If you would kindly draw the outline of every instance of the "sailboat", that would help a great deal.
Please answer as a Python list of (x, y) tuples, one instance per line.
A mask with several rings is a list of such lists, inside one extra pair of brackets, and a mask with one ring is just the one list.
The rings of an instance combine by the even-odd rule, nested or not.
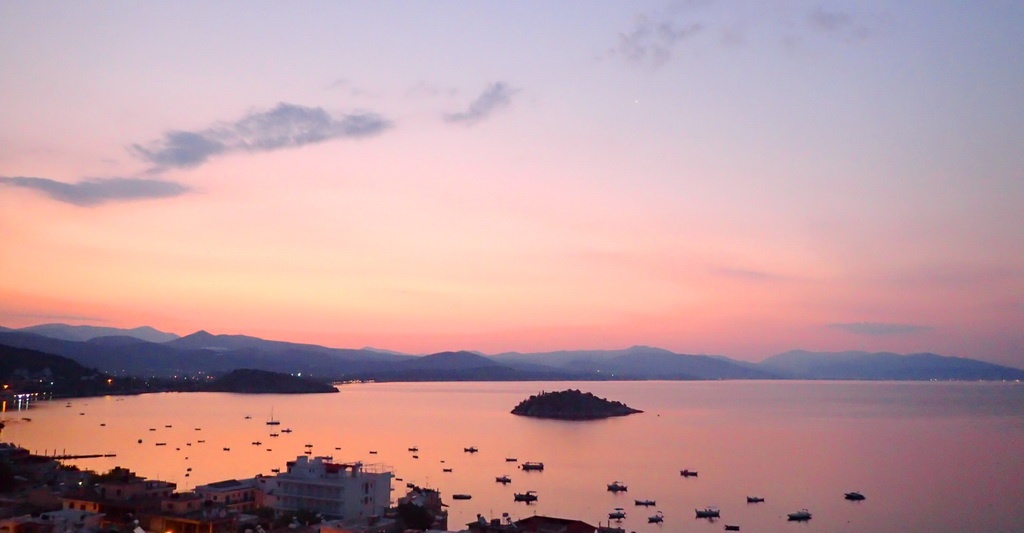
[(273, 408), (271, 408), (271, 412), (269, 420), (265, 423), (268, 425), (277, 426), (275, 425), (280, 425), (280, 421), (274, 419), (273, 414)]

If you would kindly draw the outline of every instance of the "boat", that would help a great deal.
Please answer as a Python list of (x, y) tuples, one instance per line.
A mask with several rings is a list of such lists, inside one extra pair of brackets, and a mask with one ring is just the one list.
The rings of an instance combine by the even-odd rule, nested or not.
[(443, 468), (443, 472), (448, 473), (450, 473), (454, 470), (451, 468)]
[(413, 460), (414, 459), (418, 459), (420, 457), (417, 455), (412, 455)]
[(517, 462), (517, 458), (510, 457), (506, 457), (505, 460), (507, 462)]
[(164, 442), (158, 442), (154, 444), (157, 446), (166, 446), (166, 443)]
[(538, 498), (535, 491), (528, 491), (524, 493), (514, 493), (514, 501), (519, 502), (524, 502), (528, 503), (532, 502), (537, 501)]
[(224, 446), (223, 451), (230, 451), (230, 448), (229, 447), (225, 447)]
[(712, 507), (708, 507), (704, 509), (695, 509), (696, 518), (720, 518), (720, 510)]
[(308, 448), (312, 448), (313, 446), (313, 444), (309, 443), (304, 445), (306, 446), (304, 447)]
[(243, 418), (247, 419), (251, 419), (252, 417), (249, 415), (247, 415)]
[(406, 487), (409, 488), (414, 488), (416, 487), (414, 483), (408, 482), (407, 484), (406, 482)]
[(695, 477), (699, 476), (697, 471), (693, 471), (686, 469), (680, 471), (680, 475), (684, 477)]
[(478, 452), (478, 449), (476, 447), (470, 446), (472, 447), (466, 447), (464, 448), (464, 452), (470, 453), (474, 453)]
[(621, 508), (618, 507), (608, 514), (608, 519), (621, 520), (626, 517), (626, 512)]
[(525, 471), (544, 471), (544, 464), (541, 462), (526, 462), (521, 465), (521, 469)]
[(408, 448), (408, 451), (413, 452), (418, 452), (418, 447), (414, 446)]
[(377, 451), (375, 450), (371, 450), (370, 449), (369, 454), (377, 454)]
[(506, 484), (511, 482), (511, 478), (507, 475), (503, 475), (495, 478), (496, 482), (503, 483), (501, 484)]
[(657, 511), (655, 515), (648, 517), (648, 523), (662, 523), (663, 521), (663, 514), (661, 511)]
[(597, 529), (597, 533), (626, 533), (626, 529), (619, 527), (615, 527), (611, 526), (609, 520), (609, 524), (603, 526), (599, 525)]
[(810, 520), (812, 517), (811, 513), (805, 508), (793, 513), (789, 513), (787, 516), (789, 521), (803, 521)]
[(844, 499), (852, 501), (861, 501), (867, 499), (864, 495), (858, 492), (850, 492), (844, 494)]
[(467, 494), (453, 494), (452, 497), (455, 500), (467, 500), (471, 499), (471, 495)]
[(740, 531), (740, 526), (736, 525), (725, 525), (724, 528), (727, 531)]
[(273, 408), (271, 408), (270, 418), (267, 420), (266, 425), (280, 425), (280, 421), (279, 420), (275, 420), (273, 414)]
[(747, 496), (746, 499), (747, 503), (758, 503), (763, 502), (766, 500), (762, 497), (752, 496)]
[(272, 433), (268, 435), (271, 437), (277, 437), (280, 435), (277, 433)]
[(638, 506), (653, 506), (657, 503), (653, 500), (646, 499), (644, 500), (635, 500), (635, 505)]
[(260, 441), (254, 441), (253, 440), (252, 445), (257, 446), (261, 446), (262, 444), (262, 442)]
[(270, 470), (272, 471), (271, 472), (276, 474), (280, 472), (280, 469), (278, 468), (274, 468)]
[(607, 490), (615, 493), (620, 492), (624, 492), (628, 490), (627, 486), (618, 481), (613, 481), (612, 483), (607, 485)]
[(293, 430), (289, 428), (286, 428), (280, 431), (283, 433), (291, 433)]

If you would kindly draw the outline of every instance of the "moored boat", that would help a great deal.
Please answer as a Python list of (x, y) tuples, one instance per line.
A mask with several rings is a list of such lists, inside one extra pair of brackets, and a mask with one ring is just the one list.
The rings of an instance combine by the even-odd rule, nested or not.
[(521, 465), (521, 469), (525, 471), (544, 471), (544, 464), (541, 462), (526, 462)]
[(528, 503), (532, 502), (537, 501), (538, 498), (535, 491), (528, 491), (524, 493), (514, 493), (514, 501), (519, 502), (524, 502)]
[(661, 511), (657, 511), (656, 514), (648, 517), (648, 523), (662, 523), (663, 521), (663, 514)]
[(455, 500), (467, 500), (471, 499), (471, 495), (467, 494), (463, 494), (459, 493), (461, 494), (453, 494), (452, 497)]
[(680, 475), (684, 477), (697, 477), (699, 472), (692, 470), (685, 469), (680, 471)]
[(720, 518), (720, 510), (716, 508), (712, 507), (708, 507), (704, 509), (695, 509), (696, 518)]
[(844, 499), (852, 501), (861, 501), (867, 499), (864, 495), (858, 492), (849, 492), (844, 494)]
[(618, 481), (613, 481), (612, 483), (607, 485), (607, 490), (613, 492), (624, 492), (628, 490), (628, 487), (624, 484)]
[(789, 513), (787, 516), (789, 521), (803, 521), (810, 520), (812, 517), (811, 513), (805, 508), (793, 513)]
[(727, 531), (740, 531), (740, 526), (736, 525), (725, 525), (724, 528)]
[(499, 483), (506, 484), (511, 482), (510, 476), (504, 475), (503, 476), (499, 476), (495, 478), (495, 481)]
[(608, 519), (620, 520), (624, 519), (626, 516), (624, 509), (618, 507), (608, 514)]
[(653, 500), (646, 499), (644, 500), (635, 500), (635, 505), (638, 506), (653, 506), (657, 503)]
[(747, 503), (758, 503), (763, 502), (766, 500), (762, 497), (752, 496), (747, 496), (746, 499)]
[(464, 452), (471, 453), (475, 453), (479, 450), (475, 447), (471, 446), (470, 447), (466, 447), (464, 448)]

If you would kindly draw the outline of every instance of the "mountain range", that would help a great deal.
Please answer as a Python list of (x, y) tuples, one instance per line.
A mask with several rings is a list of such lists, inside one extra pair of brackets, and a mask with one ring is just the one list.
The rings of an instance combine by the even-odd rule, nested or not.
[(375, 349), (343, 349), (307, 344), (268, 340), (242, 335), (215, 335), (203, 330), (183, 337), (146, 327), (130, 329), (48, 324), (19, 329), (0, 328), (0, 345), (67, 357), (84, 366), (117, 376), (160, 377), (206, 374), (221, 375), (241, 368), (293, 374), (324, 380), (431, 381), (662, 380), (773, 379), (882, 380), (1024, 380), (1024, 370), (975, 360), (927, 353), (903, 355), (893, 353), (792, 351), (772, 356), (757, 364), (718, 356), (680, 354), (655, 347), (639, 346), (618, 350), (583, 350), (531, 353), (510, 352), (492, 355), (463, 351), (416, 356)]

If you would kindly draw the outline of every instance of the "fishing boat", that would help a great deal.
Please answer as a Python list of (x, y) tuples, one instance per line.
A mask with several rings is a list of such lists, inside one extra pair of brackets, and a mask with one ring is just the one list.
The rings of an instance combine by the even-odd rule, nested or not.
[(623, 508), (616, 507), (613, 511), (608, 514), (608, 519), (621, 520), (626, 517), (626, 513)]
[(478, 452), (478, 448), (477, 448), (473, 446), (469, 446), (471, 447), (466, 447), (464, 448), (464, 452), (470, 453), (474, 453)]
[(661, 511), (657, 511), (655, 515), (648, 517), (648, 523), (662, 523), (663, 521), (663, 514)]
[(507, 484), (511, 482), (511, 478), (507, 475), (503, 475), (495, 478), (496, 482), (504, 484)]
[(451, 468), (443, 468), (443, 472), (448, 473), (454, 472), (453, 471), (453, 469)]
[(657, 503), (653, 500), (646, 499), (644, 500), (635, 500), (635, 505), (638, 506), (653, 506)]

